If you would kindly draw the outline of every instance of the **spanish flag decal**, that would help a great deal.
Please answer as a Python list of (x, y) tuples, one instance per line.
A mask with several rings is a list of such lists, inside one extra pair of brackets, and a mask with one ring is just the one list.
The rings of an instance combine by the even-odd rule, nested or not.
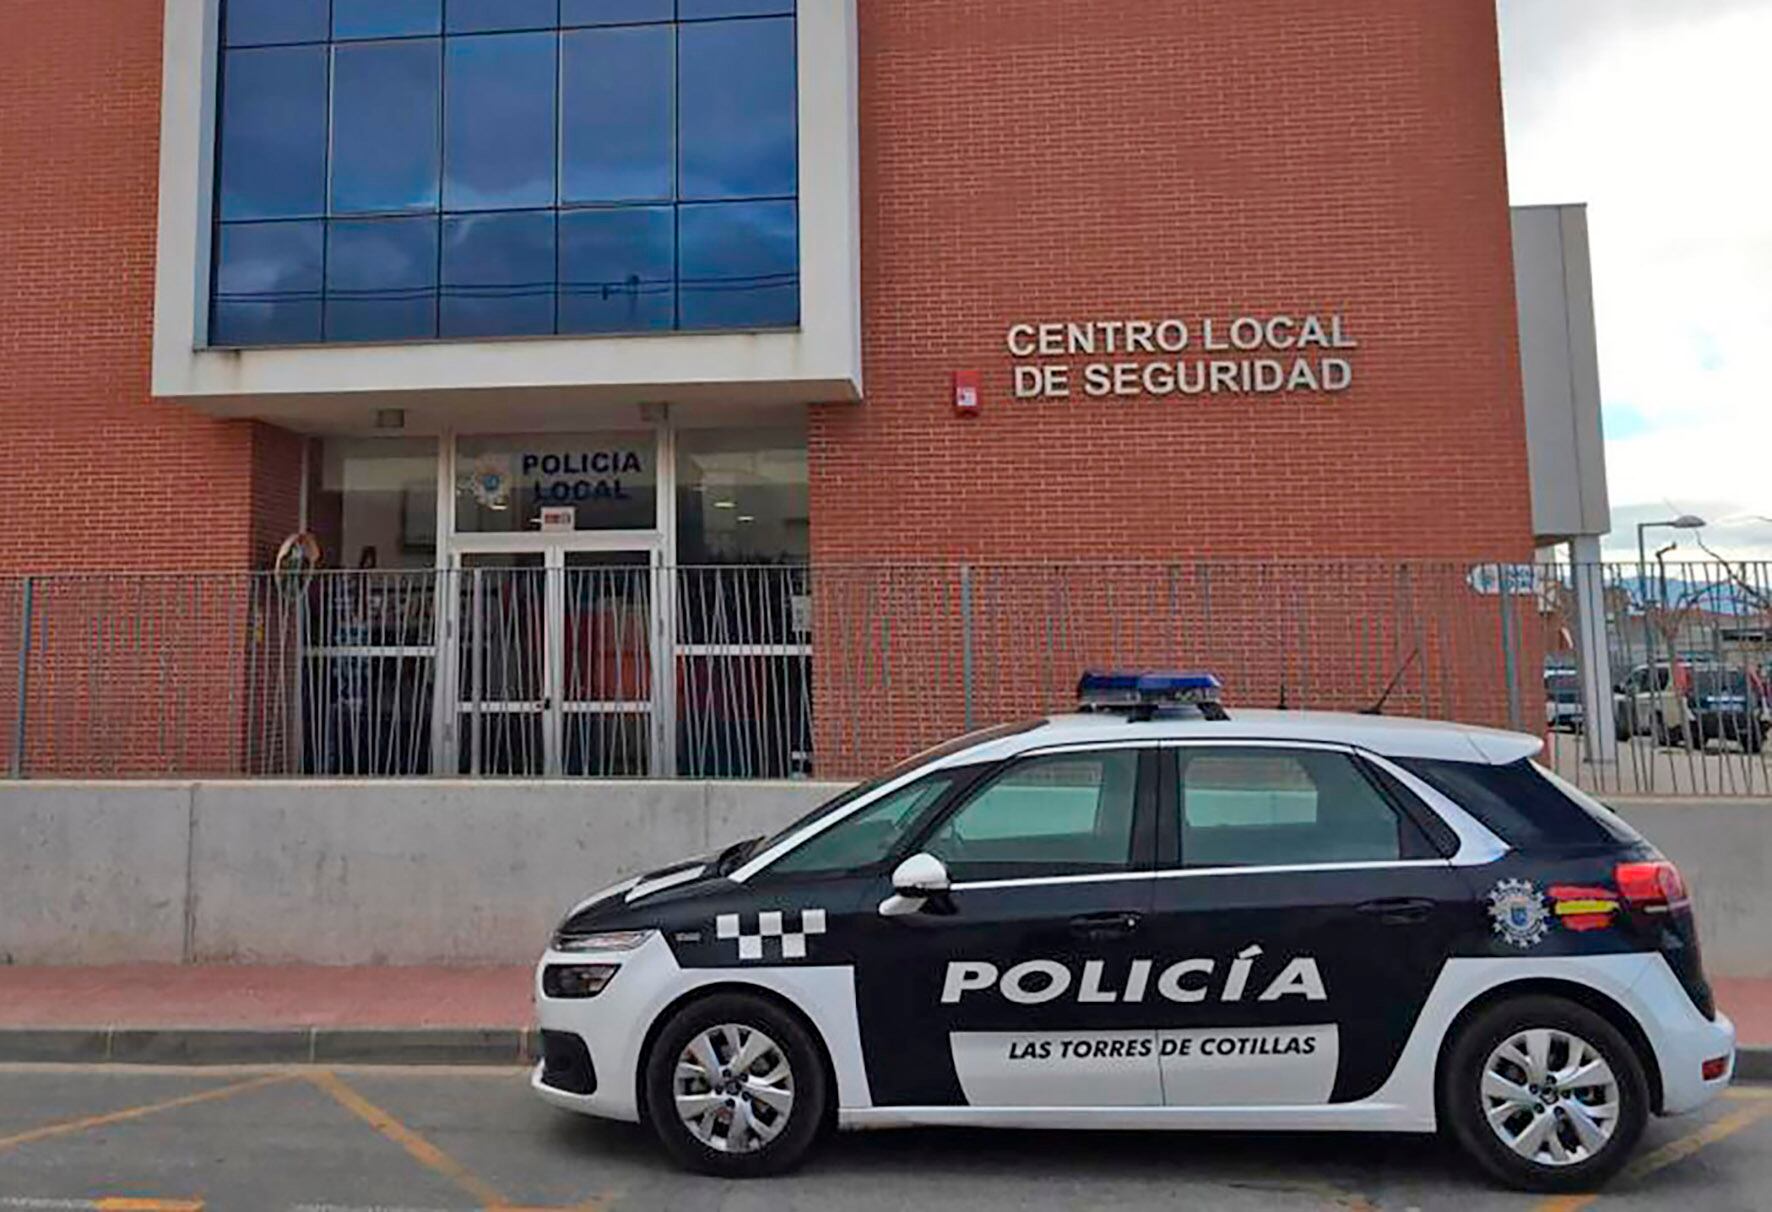
[(1571, 930), (1580, 932), (1609, 928), (1620, 905), (1618, 894), (1607, 888), (1563, 885), (1551, 887), (1548, 891), (1554, 914), (1558, 921)]

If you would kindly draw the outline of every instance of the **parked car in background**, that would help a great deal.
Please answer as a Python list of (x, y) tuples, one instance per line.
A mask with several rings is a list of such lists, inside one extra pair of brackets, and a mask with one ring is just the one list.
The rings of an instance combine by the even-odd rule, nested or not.
[(1650, 735), (1658, 745), (1698, 749), (1714, 739), (1739, 744), (1748, 754), (1762, 751), (1769, 725), (1764, 679), (1754, 671), (1701, 662), (1676, 661), (1636, 666), (1616, 691), (1618, 739)]
[(1546, 669), (1545, 676), (1546, 723), (1551, 730), (1579, 733), (1585, 728), (1585, 711), (1582, 697), (1580, 676), (1576, 670), (1558, 667)]

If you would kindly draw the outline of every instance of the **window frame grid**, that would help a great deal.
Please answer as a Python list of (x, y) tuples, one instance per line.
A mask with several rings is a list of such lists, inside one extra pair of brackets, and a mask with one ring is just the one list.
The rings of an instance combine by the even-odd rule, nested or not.
[[(218, 20), (215, 79), (216, 117), (212, 134), (213, 155), (206, 348), (261, 349), (375, 345), (389, 341), (328, 339), (329, 277), (334, 223), (431, 217), (437, 224), (431, 335), (397, 339), (397, 343), (457, 343), (469, 340), (524, 340), (659, 335), (702, 335), (754, 331), (794, 331), (803, 323), (799, 170), (801, 151), (799, 68), (800, 56), (799, 0), (785, 0), (783, 7), (766, 12), (684, 17), (681, 0), (672, 0), (672, 19), (565, 24), (562, 0), (554, 0), (554, 25), (451, 33), (448, 26), (449, 0), (439, 0), (439, 30), (435, 33), (343, 38), (336, 37), (336, 0), (326, 0), (325, 38), (232, 44), (228, 32), (229, 0), (220, 0)], [(682, 26), (777, 20), (792, 21), (792, 67), (790, 82), (795, 189), (793, 193), (692, 200), (682, 198)], [(451, 211), (444, 206), (443, 185), (447, 178), (448, 40), (524, 34), (555, 34), (554, 74), (555, 140), (553, 205)], [(568, 203), (563, 198), (565, 131), (564, 62), (566, 32), (649, 27), (671, 27), (671, 199), (651, 201)], [(435, 209), (334, 214), (332, 195), (336, 130), (336, 60), (339, 47), (422, 41), (438, 42), (438, 200)], [(304, 47), (325, 48), (325, 133), (320, 215), (226, 220), (223, 210), (225, 100), (230, 52)], [(796, 318), (793, 324), (698, 328), (683, 327), (682, 214), (684, 206), (718, 207), (783, 203), (795, 206), (793, 284), (796, 291)], [(465, 337), (443, 337), (445, 219), (516, 213), (552, 213), (554, 227), (553, 327), (550, 333)], [(574, 213), (657, 209), (671, 207), (671, 327), (630, 330), (561, 331), (562, 256), (561, 216)], [(318, 222), (321, 240), (318, 336), (311, 340), (241, 344), (218, 342), (214, 337), (220, 305), (221, 239), (224, 228), (292, 222)]]

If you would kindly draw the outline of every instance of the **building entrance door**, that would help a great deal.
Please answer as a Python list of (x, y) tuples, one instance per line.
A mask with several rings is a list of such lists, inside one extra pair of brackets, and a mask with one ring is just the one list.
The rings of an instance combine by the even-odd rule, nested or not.
[(446, 597), (450, 607), (451, 759), (442, 766), (473, 777), (639, 777), (668, 771), (668, 643), (660, 580), (664, 575), (656, 548), (612, 547), (590, 535), (536, 536), (519, 544), (501, 536), (494, 550), (478, 550), (471, 540), (459, 543), (453, 557), (453, 591)]

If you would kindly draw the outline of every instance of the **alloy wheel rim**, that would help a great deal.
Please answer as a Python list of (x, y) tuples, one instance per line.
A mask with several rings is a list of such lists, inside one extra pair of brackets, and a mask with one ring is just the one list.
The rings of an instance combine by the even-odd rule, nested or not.
[(673, 1082), (676, 1110), (683, 1125), (701, 1144), (723, 1153), (752, 1153), (764, 1148), (781, 1134), (792, 1113), (795, 1098), (793, 1073), (784, 1052), (772, 1038), (757, 1028), (741, 1024), (722, 1024), (705, 1029), (690, 1040), (678, 1057)]
[(1531, 1028), (1514, 1033), (1492, 1051), (1483, 1069), (1480, 1098), (1486, 1122), (1499, 1140), (1517, 1156), (1538, 1166), (1564, 1167), (1586, 1162), (1604, 1150), (1614, 1135), (1620, 1119), (1620, 1087), (1611, 1066), (1591, 1043), (1569, 1032), (1552, 1028)]

